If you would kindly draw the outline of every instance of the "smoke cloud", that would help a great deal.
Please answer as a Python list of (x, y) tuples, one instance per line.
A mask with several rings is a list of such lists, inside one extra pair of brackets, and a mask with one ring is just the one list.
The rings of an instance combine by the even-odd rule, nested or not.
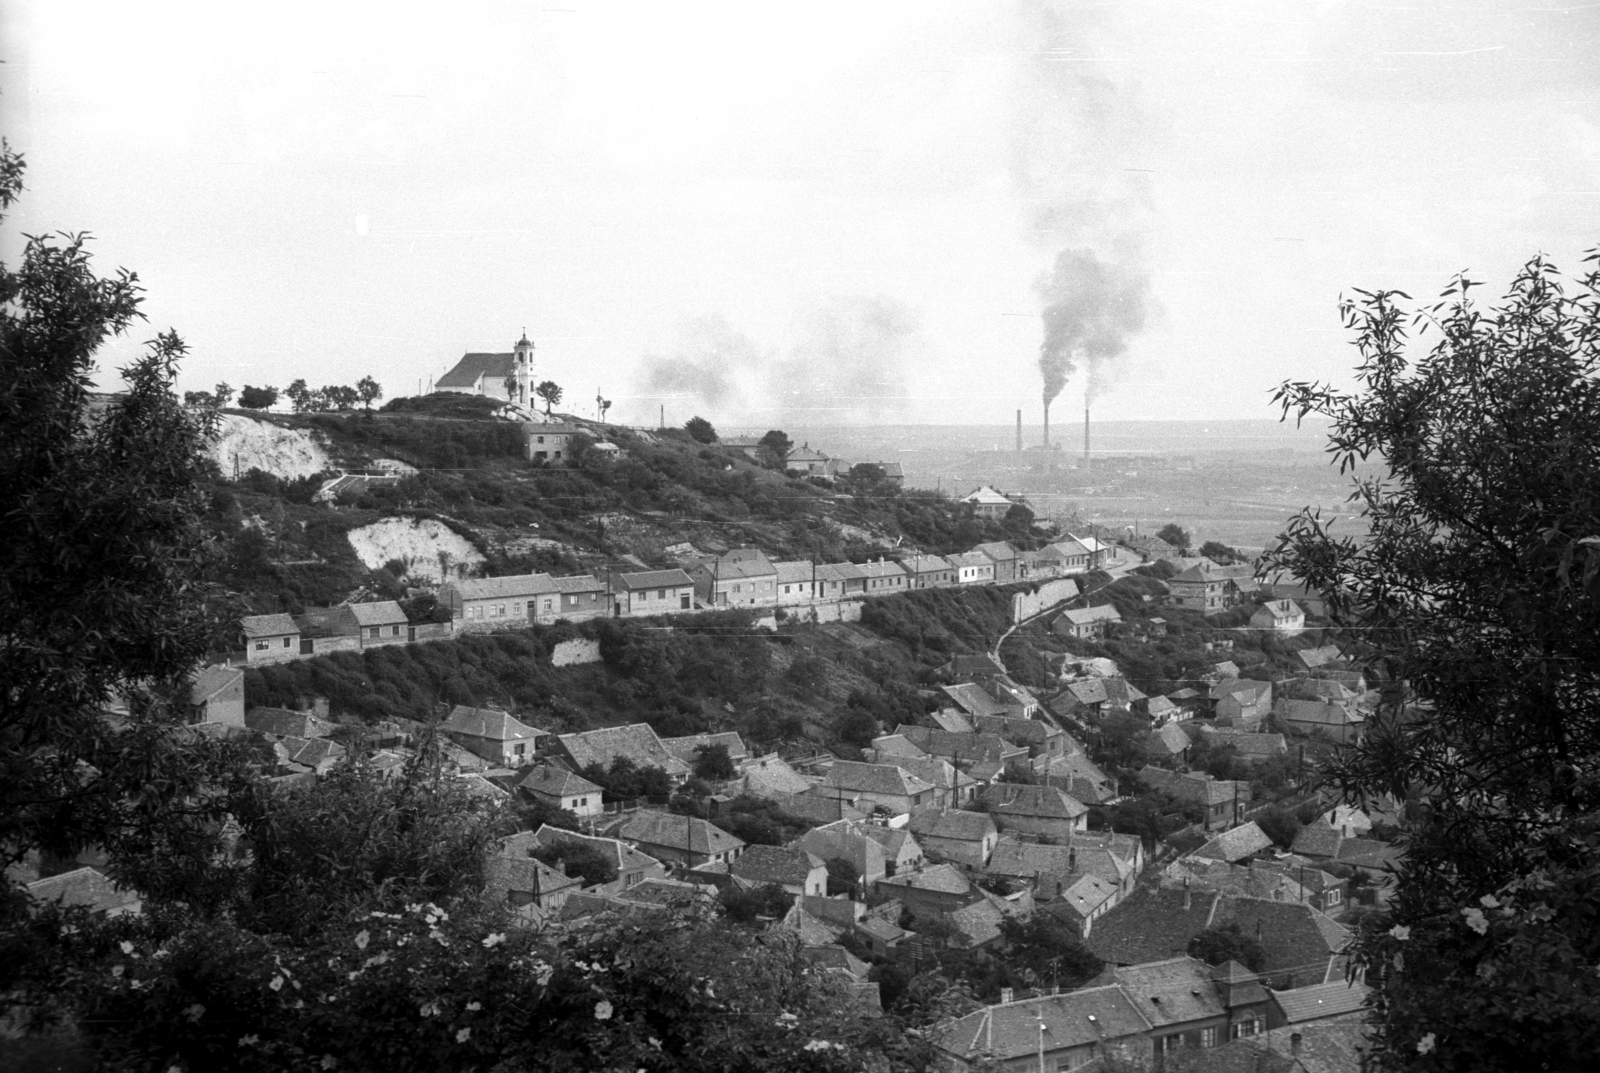
[(1068, 248), (1057, 256), (1052, 273), (1038, 282), (1037, 289), (1045, 304), (1043, 313), (1044, 335), (1038, 359), (1044, 382), (1043, 398), (1046, 406), (1061, 393), (1072, 374), (1082, 365), (1088, 366), (1087, 397), (1092, 401), (1104, 387), (1113, 362), (1125, 352), (1132, 337), (1143, 328), (1148, 315), (1149, 285), (1144, 275), (1101, 261), (1091, 249)]
[(746, 406), (751, 384), (773, 360), (773, 353), (738, 331), (720, 313), (683, 321), (678, 328), (679, 342), (671, 355), (648, 356), (644, 359), (643, 380), (646, 394), (656, 396), (685, 396), (694, 398), (715, 412), (736, 411)]

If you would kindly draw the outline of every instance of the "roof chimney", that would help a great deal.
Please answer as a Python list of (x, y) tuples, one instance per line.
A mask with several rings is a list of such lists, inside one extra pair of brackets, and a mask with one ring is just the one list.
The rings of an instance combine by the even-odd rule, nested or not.
[(1002, 987), (1000, 991), (1000, 1000), (1002, 1004), (1012, 1002), (1015, 994), (1012, 987)]
[(1186, 911), (1190, 910), (1192, 906), (1189, 882), (1189, 878), (1185, 875), (1184, 884), (1184, 888), (1183, 909)]
[(1297, 1032), (1290, 1035), (1290, 1050), (1292, 1056), (1297, 1056), (1301, 1053), (1302, 1039), (1302, 1034)]

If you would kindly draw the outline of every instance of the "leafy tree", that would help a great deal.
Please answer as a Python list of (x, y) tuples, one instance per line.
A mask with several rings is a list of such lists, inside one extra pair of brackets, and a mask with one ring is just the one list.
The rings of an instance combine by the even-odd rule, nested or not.
[(366, 409), (370, 409), (373, 403), (383, 398), (383, 391), (380, 384), (371, 376), (364, 376), (355, 385), (356, 396)]
[(744, 891), (730, 884), (719, 891), (719, 901), (729, 919), (742, 924), (755, 924), (761, 918), (781, 918), (793, 904), (794, 896), (776, 884), (767, 884)]
[(1156, 537), (1175, 548), (1182, 550), (1189, 548), (1191, 541), (1191, 535), (1176, 523), (1168, 523), (1156, 532)]
[(235, 392), (231, 386), (224, 382), (216, 385), (213, 394), (216, 401), (216, 405), (220, 408), (226, 408), (234, 398)]
[(1008, 510), (1002, 521), (1002, 525), (1008, 534), (1018, 537), (1026, 538), (1034, 523), (1035, 517), (1033, 511), (1023, 504), (1013, 504)]
[(1277, 846), (1288, 849), (1303, 826), (1292, 812), (1277, 806), (1271, 806), (1254, 819), (1258, 826)]
[(613, 856), (594, 844), (573, 838), (558, 838), (531, 851), (531, 856), (557, 870), (581, 877), (585, 886), (593, 886), (615, 881), (619, 871)]
[[(95, 843), (108, 848), (114, 875), (128, 852), (157, 840), (181, 816), (220, 818), (218, 799), (195, 797), (197, 785), (220, 776), (227, 750), (205, 742), (186, 747), (178, 728), (190, 720), (185, 683), (206, 654), (223, 644), (229, 617), (196, 579), (218, 555), (202, 525), (210, 500), (201, 487), (212, 470), (204, 454), (216, 412), (183, 408), (172, 391), (184, 344), (174, 333), (162, 333), (121, 374), (127, 388), (101, 409), (90, 405), (95, 350), (140, 317), (137, 278), (125, 269), (109, 279), (94, 275), (82, 235), (28, 238), (18, 267), (0, 266), (0, 527), (6, 547), (0, 583), (0, 856), (9, 863), (35, 847), (67, 855)], [(0, 211), (10, 208), (22, 188), (23, 161), (6, 146), (0, 149)], [(119, 695), (128, 701), (126, 719), (106, 718), (104, 708)]]
[(359, 398), (356, 389), (346, 385), (332, 385), (321, 388), (317, 393), (323, 401), (324, 405), (345, 413), (352, 409)]
[(249, 385), (245, 385), (240, 393), (239, 400), (241, 407), (256, 410), (267, 409), (277, 402), (280, 392), (274, 387), (253, 387)]
[(216, 409), (218, 405), (216, 398), (212, 393), (201, 391), (186, 391), (183, 397), (184, 405), (195, 408), (210, 409)]
[(781, 472), (786, 468), (787, 458), (793, 446), (792, 442), (786, 434), (779, 430), (770, 430), (760, 439), (758, 454), (763, 465)]
[(1012, 966), (1031, 972), (1036, 981), (1071, 989), (1082, 985), (1101, 971), (1102, 961), (1087, 949), (1070, 926), (1048, 912), (1036, 912), (1025, 923), (1010, 915), (1001, 921), (1001, 936), (1006, 945), (1006, 959)]
[(696, 748), (693, 769), (695, 777), (715, 782), (734, 778), (737, 772), (729, 755), (727, 746), (719, 743), (709, 743)]
[(828, 872), (827, 891), (828, 895), (846, 894), (853, 898), (857, 896), (862, 877), (852, 862), (844, 857), (829, 857), (825, 863)]
[(1230, 563), (1236, 559), (1237, 555), (1234, 549), (1217, 541), (1206, 541), (1199, 549), (1201, 555), (1219, 562)]
[[(1404, 836), (1407, 855), (1391, 900), (1392, 931), (1362, 932), (1354, 944), (1355, 964), (1376, 984), (1377, 1056), (1391, 1069), (1423, 1061), (1436, 1069), (1574, 1067), (1590, 1062), (1600, 1011), (1600, 928), (1600, 633), (1600, 286), (1600, 272), (1569, 281), (1541, 256), (1520, 270), (1501, 304), (1485, 308), (1469, 294), (1479, 283), (1458, 276), (1437, 304), (1413, 313), (1399, 291), (1360, 292), (1341, 306), (1362, 358), (1353, 395), (1314, 383), (1285, 383), (1278, 393), (1287, 414), (1328, 418), (1330, 452), (1354, 478), (1361, 536), (1335, 534), (1314, 511), (1294, 518), (1270, 559), (1324, 594), (1340, 640), (1406, 690), (1389, 691), (1358, 748), (1343, 751), (1326, 766), (1328, 780), (1353, 802), (1378, 792), (1410, 797)], [(1437, 335), (1426, 356), (1413, 355), (1413, 330)]]
[(1214, 966), (1221, 965), (1230, 960), (1236, 961), (1254, 972), (1260, 972), (1265, 968), (1266, 956), (1262, 946), (1252, 937), (1245, 935), (1237, 923), (1229, 922), (1203, 930), (1190, 941), (1187, 951), (1189, 955)]
[(563, 389), (553, 381), (546, 380), (538, 384), (534, 393), (545, 402), (547, 418), (551, 415), (553, 405), (559, 404), (563, 395)]
[(285, 393), (296, 412), (308, 412), (315, 408), (315, 396), (304, 379), (296, 379), (285, 389)]
[(685, 424), (685, 429), (694, 441), (704, 444), (716, 443), (717, 435), (714, 428), (709, 421), (699, 416), (693, 416)]

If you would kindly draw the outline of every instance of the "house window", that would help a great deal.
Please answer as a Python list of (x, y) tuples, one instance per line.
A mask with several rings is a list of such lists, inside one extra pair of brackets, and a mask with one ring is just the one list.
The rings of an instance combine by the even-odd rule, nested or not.
[(522, 606), (520, 602), (515, 602), (513, 605), (513, 615), (520, 616), (522, 612)]
[(549, 611), (553, 609), (552, 604), (552, 600), (548, 598), (544, 600), (544, 610)]
[(282, 647), (286, 649), (290, 648), (292, 645), (292, 640), (289, 636), (282, 639)]
[(525, 755), (525, 745), (519, 744), (514, 747), (514, 755), (520, 757)]
[(660, 589), (657, 594), (657, 598), (662, 600), (666, 599), (667, 594), (665, 589)]
[(260, 651), (266, 651), (270, 649), (270, 643), (266, 640), (257, 640), (255, 643), (255, 650)]
[(587, 797), (576, 799), (576, 803), (578, 807), (585, 807), (587, 803)]
[(400, 633), (400, 625), (395, 625), (391, 627), (391, 636), (399, 637)]
[(376, 639), (381, 636), (380, 627), (369, 627), (369, 638)]
[(1230, 1038), (1236, 1039), (1256, 1035), (1259, 1031), (1259, 1021), (1252, 1018), (1233, 1024), (1230, 1029)]
[(1205, 1048), (1209, 1048), (1217, 1046), (1218, 1042), (1219, 1030), (1217, 1026), (1212, 1026), (1201, 1029), (1201, 1046)]
[(1327, 893), (1327, 901), (1329, 905), (1339, 904), (1342, 899), (1342, 892), (1338, 889), (1330, 889)]
[(625, 881), (625, 887), (632, 887), (642, 880), (642, 874), (637, 872), (627, 874)]

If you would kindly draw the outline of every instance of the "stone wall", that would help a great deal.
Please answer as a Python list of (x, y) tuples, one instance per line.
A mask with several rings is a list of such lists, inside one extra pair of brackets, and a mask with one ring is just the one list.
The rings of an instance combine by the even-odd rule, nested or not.
[(1079, 595), (1077, 582), (1064, 578), (1040, 582), (1033, 590), (1013, 593), (1012, 622), (1015, 624), (1069, 600)]

